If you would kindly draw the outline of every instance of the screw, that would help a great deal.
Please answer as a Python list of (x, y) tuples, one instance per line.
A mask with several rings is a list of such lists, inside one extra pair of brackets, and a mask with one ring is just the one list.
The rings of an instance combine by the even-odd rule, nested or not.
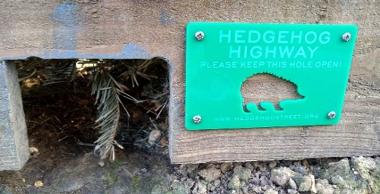
[(330, 119), (334, 119), (336, 116), (336, 112), (332, 111), (330, 111), (327, 115), (328, 118)]
[(351, 34), (347, 32), (342, 35), (342, 40), (346, 42), (348, 42), (350, 40), (351, 36)]
[(199, 41), (203, 40), (205, 35), (204, 32), (200, 31), (199, 31), (195, 33), (195, 38)]
[(193, 123), (198, 124), (201, 122), (202, 118), (200, 115), (195, 115), (193, 118)]

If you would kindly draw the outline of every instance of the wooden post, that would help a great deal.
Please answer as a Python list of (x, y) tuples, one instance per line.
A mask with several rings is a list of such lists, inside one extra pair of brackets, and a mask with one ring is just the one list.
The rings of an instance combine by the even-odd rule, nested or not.
[(0, 170), (18, 170), (22, 168), (29, 156), (28, 141), (25, 121), (21, 97), (16, 68), (14, 65), (7, 65), (3, 60), (0, 63), (0, 131)]

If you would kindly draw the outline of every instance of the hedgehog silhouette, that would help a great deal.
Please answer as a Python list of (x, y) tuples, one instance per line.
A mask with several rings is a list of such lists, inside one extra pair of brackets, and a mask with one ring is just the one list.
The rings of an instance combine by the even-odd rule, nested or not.
[[(243, 99), (243, 110), (246, 112), (253, 112), (252, 104), (257, 105), (254, 108), (260, 111), (264, 111), (269, 109), (273, 109), (278, 111), (283, 110), (279, 103), (284, 100), (295, 100), (304, 98), (297, 90), (297, 86), (293, 83), (289, 81), (268, 73), (259, 73), (261, 74), (256, 74), (248, 78), (242, 83), (241, 92)], [(251, 104), (248, 106), (246, 105)]]

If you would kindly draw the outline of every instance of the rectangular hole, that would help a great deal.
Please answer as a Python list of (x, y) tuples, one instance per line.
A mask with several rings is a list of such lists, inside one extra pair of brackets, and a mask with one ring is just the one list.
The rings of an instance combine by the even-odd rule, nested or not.
[[(169, 96), (168, 65), (163, 58), (153, 58), (149, 60), (109, 60), (93, 59), (89, 60), (69, 59), (51, 59), (29, 58), (25, 60), (6, 61), (9, 64), (17, 66), (28, 130), (30, 146), (38, 148), (43, 157), (58, 161), (66, 157), (70, 157), (92, 151), (95, 147), (95, 142), (103, 133), (96, 127), (96, 119), (100, 117), (95, 102), (95, 95), (90, 95), (97, 72), (101, 71), (112, 76), (118, 85), (118, 89), (122, 90), (120, 98), (128, 112), (124, 111), (123, 106), (119, 106), (120, 112), (120, 118), (118, 124), (119, 129), (115, 138), (118, 144), (126, 148), (136, 148), (145, 150), (162, 149), (167, 149), (167, 135), (158, 136), (155, 142), (148, 142), (149, 135), (153, 130), (157, 130), (162, 134), (167, 134), (168, 123), (167, 118), (167, 111)], [(101, 88), (101, 90), (108, 90), (108, 88)], [(104, 110), (114, 110), (110, 108)]]

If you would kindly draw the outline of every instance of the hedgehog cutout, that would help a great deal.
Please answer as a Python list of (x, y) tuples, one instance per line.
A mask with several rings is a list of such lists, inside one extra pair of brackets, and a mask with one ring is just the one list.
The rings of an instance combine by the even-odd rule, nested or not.
[(276, 111), (280, 111), (284, 108), (280, 106), (280, 102), (286, 100), (295, 100), (302, 99), (305, 97), (298, 93), (296, 85), (290, 81), (281, 78), (272, 74), (266, 73), (260, 73), (252, 76), (246, 79), (243, 83), (241, 88), (241, 92), (243, 99), (243, 108), (244, 112), (266, 111), (271, 110)]

